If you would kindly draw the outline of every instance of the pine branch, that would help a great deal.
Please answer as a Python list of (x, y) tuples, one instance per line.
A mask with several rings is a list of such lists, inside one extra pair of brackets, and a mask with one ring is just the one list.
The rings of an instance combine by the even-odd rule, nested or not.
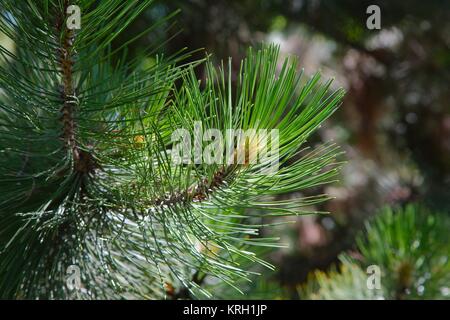
[[(0, 47), (0, 154), (0, 198), (0, 297), (47, 298), (66, 298), (74, 296), (66, 285), (67, 266), (75, 265), (80, 268), (82, 286), (76, 296), (80, 298), (155, 298), (168, 296), (164, 284), (170, 283), (179, 289), (175, 296), (185, 297), (187, 290), (193, 295), (212, 296), (201, 284), (206, 275), (232, 286), (253, 274), (242, 261), (274, 268), (254, 253), (257, 248), (279, 246), (278, 238), (259, 238), (260, 229), (271, 225), (259, 223), (263, 217), (314, 213), (312, 206), (329, 198), (325, 195), (283, 200), (280, 195), (333, 182), (341, 164), (335, 159), (341, 154), (335, 145), (327, 144), (306, 152), (304, 145), (309, 137), (339, 106), (344, 91), (330, 89), (331, 81), (321, 83), (319, 73), (305, 80), (295, 58), (288, 58), (277, 73), (278, 48), (269, 46), (257, 51), (250, 50), (239, 74), (236, 88), (231, 81), (231, 66), (216, 68), (207, 62), (207, 80), (201, 84), (192, 69), (204, 61), (182, 64), (188, 53), (167, 57), (153, 54), (155, 64), (144, 69), (137, 58), (128, 62), (125, 53), (128, 42), (116, 50), (111, 50), (111, 41), (154, 1), (149, 0), (125, 2), (121, 0), (100, 1), (78, 0), (83, 16), (82, 29), (76, 32), (64, 28), (68, 1), (46, 0), (42, 2), (3, 0), (0, 9), (0, 30), (15, 43), (16, 53)], [(255, 163), (246, 160), (241, 164), (211, 163), (177, 165), (170, 156), (173, 150), (172, 132), (183, 127), (192, 135), (198, 121), (207, 129), (279, 129), (279, 169), (271, 175), (262, 173), (271, 161)], [(242, 146), (235, 144), (237, 155)]]
[(171, 194), (165, 198), (159, 198), (153, 201), (152, 206), (175, 206), (179, 204), (185, 204), (189, 202), (200, 202), (207, 199), (209, 195), (217, 189), (224, 185), (225, 181), (229, 176), (231, 171), (228, 169), (222, 168), (215, 172), (210, 182), (207, 178), (202, 179), (199, 183), (195, 185), (190, 187), (186, 192), (175, 192)]
[(74, 163), (75, 170), (81, 172), (87, 172), (87, 166), (80, 163), (80, 150), (77, 144), (75, 135), (76, 125), (74, 118), (78, 101), (73, 83), (73, 66), (74, 62), (72, 45), (75, 37), (75, 33), (73, 30), (65, 28), (65, 23), (67, 19), (67, 9), (69, 5), (69, 1), (65, 0), (61, 11), (56, 11), (56, 28), (57, 32), (56, 39), (59, 35), (63, 34), (61, 46), (58, 49), (57, 55), (59, 56), (59, 67), (61, 71), (62, 87), (61, 97), (63, 102), (63, 105), (61, 109), (61, 119), (63, 126), (63, 137), (65, 145), (69, 152), (71, 152)]
[[(357, 235), (357, 248), (361, 256), (360, 260), (353, 258), (348, 254), (340, 255), (341, 265), (338, 272), (333, 267), (328, 273), (316, 272), (310, 276), (309, 281), (303, 286), (299, 288), (300, 298), (311, 299), (394, 299), (398, 300), (411, 299), (448, 299), (449, 295), (446, 289), (449, 282), (450, 262), (447, 257), (449, 250), (449, 232), (450, 220), (446, 214), (431, 211), (419, 204), (410, 204), (403, 208), (385, 208), (376, 216), (366, 223), (366, 228)], [(377, 276), (379, 287), (369, 288), (367, 284), (369, 279), (367, 269), (370, 265), (378, 268), (379, 273), (370, 273), (371, 277)]]

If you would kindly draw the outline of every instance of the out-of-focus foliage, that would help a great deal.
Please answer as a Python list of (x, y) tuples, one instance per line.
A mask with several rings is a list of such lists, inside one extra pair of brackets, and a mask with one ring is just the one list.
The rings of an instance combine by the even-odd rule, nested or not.
[(307, 283), (299, 288), (299, 294), (302, 299), (323, 300), (366, 300), (377, 299), (377, 290), (367, 290), (367, 275), (361, 267), (352, 263), (345, 263), (340, 266), (339, 270), (332, 268), (329, 272), (315, 271), (310, 277)]
[[(341, 255), (341, 262), (340, 271), (332, 270), (327, 273), (318, 271), (313, 274), (306, 285), (300, 286), (300, 298), (319, 299), (450, 299), (450, 261), (449, 257), (450, 249), (450, 219), (448, 215), (432, 212), (425, 208), (417, 205), (409, 205), (402, 209), (385, 208), (374, 220), (367, 223), (365, 230), (358, 236), (357, 247), (361, 257), (357, 259), (347, 254)], [(369, 288), (367, 283), (372, 281), (373, 272), (366, 271), (369, 266), (376, 266), (381, 270), (380, 279), (381, 288)]]

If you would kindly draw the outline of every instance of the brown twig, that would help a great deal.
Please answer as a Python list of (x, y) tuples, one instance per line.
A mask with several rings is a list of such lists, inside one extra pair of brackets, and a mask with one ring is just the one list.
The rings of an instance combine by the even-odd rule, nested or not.
[(86, 174), (92, 172), (96, 167), (94, 158), (90, 153), (81, 149), (78, 144), (76, 134), (76, 128), (75, 113), (79, 103), (76, 93), (73, 76), (74, 72), (73, 68), (74, 64), (73, 45), (75, 37), (75, 30), (68, 29), (65, 24), (67, 17), (66, 11), (69, 5), (68, 0), (64, 1), (63, 12), (58, 12), (57, 17), (56, 28), (59, 35), (63, 33), (60, 46), (58, 49), (58, 63), (61, 74), (62, 81), (61, 97), (62, 101), (61, 114), (61, 120), (63, 127), (62, 137), (66, 148), (71, 154), (73, 161), (75, 171), (79, 173)]
[(210, 182), (208, 179), (203, 179), (201, 182), (190, 188), (186, 192), (182, 192), (176, 193), (164, 198), (159, 198), (153, 201), (154, 205), (159, 206), (172, 206), (179, 203), (198, 202), (206, 200), (211, 193), (225, 183), (225, 178), (229, 175), (229, 171), (224, 167), (215, 173)]

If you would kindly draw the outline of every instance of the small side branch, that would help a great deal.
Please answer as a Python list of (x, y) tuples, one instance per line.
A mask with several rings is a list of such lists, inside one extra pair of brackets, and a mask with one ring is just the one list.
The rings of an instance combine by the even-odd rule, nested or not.
[(183, 203), (196, 202), (200, 202), (207, 199), (212, 192), (217, 189), (224, 184), (226, 179), (230, 172), (227, 168), (224, 167), (217, 171), (213, 176), (211, 181), (208, 181), (208, 179), (204, 179), (194, 186), (188, 189), (187, 192), (181, 192), (173, 194), (165, 198), (159, 198), (153, 201), (153, 205), (160, 206), (173, 206), (177, 204)]

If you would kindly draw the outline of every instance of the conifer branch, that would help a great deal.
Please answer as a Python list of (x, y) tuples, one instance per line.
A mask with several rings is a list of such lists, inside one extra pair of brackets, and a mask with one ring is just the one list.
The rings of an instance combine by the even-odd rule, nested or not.
[[(337, 171), (337, 146), (325, 146), (299, 158), (298, 153), (310, 134), (337, 109), (344, 91), (329, 92), (331, 82), (321, 83), (318, 73), (306, 81), (298, 71), (295, 59), (287, 59), (277, 75), (278, 48), (272, 46), (256, 51), (249, 50), (235, 89), (231, 82), (232, 75), (207, 63), (207, 79), (202, 87), (191, 68), (198, 63), (179, 65), (186, 55), (166, 57), (154, 56), (154, 65), (144, 69), (138, 59), (129, 60), (111, 48), (111, 42), (141, 13), (151, 4), (153, 0), (131, 1), (114, 0), (102, 1), (79, 0), (75, 3), (83, 14), (83, 28), (76, 32), (66, 27), (68, 0), (22, 1), (2, 0), (0, 30), (13, 40), (17, 47), (16, 55), (1, 46), (0, 85), (3, 92), (0, 98), (0, 155), (0, 180), (5, 182), (0, 188), (0, 291), (0, 297), (63, 298), (70, 296), (64, 276), (69, 265), (76, 264), (82, 274), (83, 298), (167, 297), (163, 283), (173, 283), (181, 296), (201, 294), (212, 296), (201, 285), (205, 275), (233, 286), (240, 279), (246, 279), (252, 272), (242, 267), (245, 261), (273, 267), (254, 255), (251, 248), (277, 246), (276, 238), (258, 238), (262, 226), (255, 217), (309, 213), (304, 209), (328, 198), (323, 195), (281, 201), (277, 196), (331, 182)], [(261, 171), (269, 162), (239, 165), (209, 163), (178, 165), (171, 158), (172, 134), (183, 127), (190, 134), (198, 120), (207, 129), (263, 129), (280, 131), (279, 152), (280, 168), (271, 176)], [(146, 208), (154, 213), (139, 217), (135, 212)], [(122, 46), (125, 52), (129, 41)]]

